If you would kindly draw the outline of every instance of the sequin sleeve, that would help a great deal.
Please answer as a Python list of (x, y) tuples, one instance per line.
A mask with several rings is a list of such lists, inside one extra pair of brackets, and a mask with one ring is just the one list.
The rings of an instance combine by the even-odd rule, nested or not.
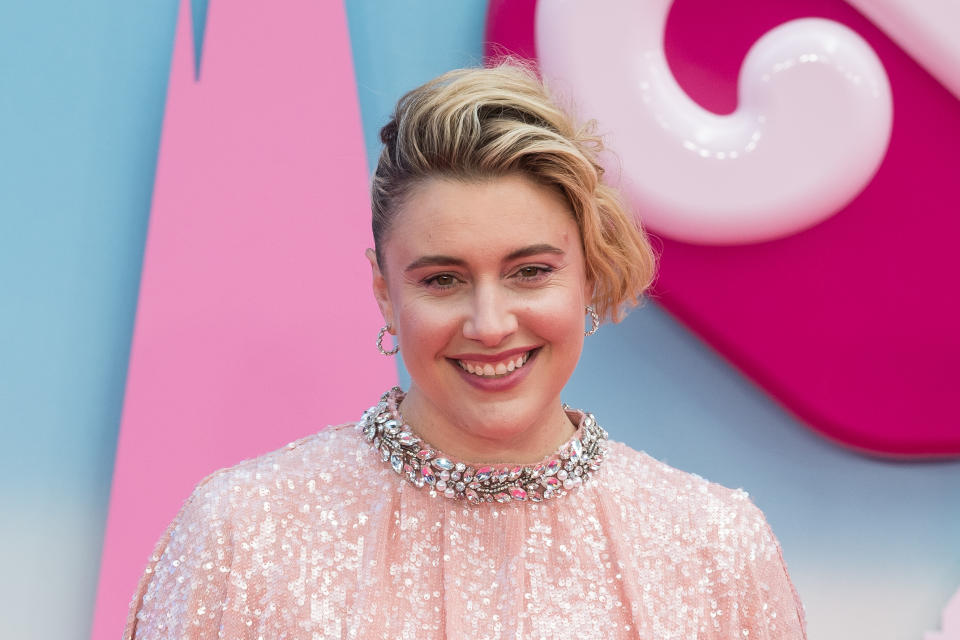
[[(739, 620), (737, 637), (747, 640), (807, 640), (804, 611), (797, 592), (788, 574), (780, 545), (761, 511), (744, 495), (743, 506), (735, 527), (738, 542), (732, 545), (739, 557), (729, 569), (734, 572), (742, 572), (742, 585), (736, 595), (739, 602), (731, 603), (728, 615)], [(718, 587), (723, 591), (724, 585), (722, 576)]]
[(222, 630), (229, 637), (243, 638), (241, 630), (230, 633), (227, 628), (233, 625), (224, 615), (229, 599), (233, 553), (233, 543), (229, 513), (229, 503), (218, 486), (218, 474), (214, 474), (199, 484), (158, 542), (132, 600), (123, 639), (128, 640), (190, 639), (203, 640), (221, 637)]

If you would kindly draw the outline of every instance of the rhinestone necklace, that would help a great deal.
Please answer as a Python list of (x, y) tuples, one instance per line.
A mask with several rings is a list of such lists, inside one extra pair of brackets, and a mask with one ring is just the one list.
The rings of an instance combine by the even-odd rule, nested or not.
[[(398, 407), (405, 393), (398, 387), (393, 387), (382, 396), (378, 404), (365, 412), (356, 426), (364, 438), (397, 473), (419, 488), (425, 486), (450, 499), (466, 499), (472, 503), (489, 502), (531, 501), (536, 502), (561, 496), (586, 481), (599, 467), (606, 451), (607, 432), (598, 424), (592, 414), (580, 412), (582, 417), (577, 434), (554, 454), (533, 465), (505, 465), (489, 466), (456, 462), (418, 437), (400, 415)], [(571, 408), (563, 405), (565, 412)]]

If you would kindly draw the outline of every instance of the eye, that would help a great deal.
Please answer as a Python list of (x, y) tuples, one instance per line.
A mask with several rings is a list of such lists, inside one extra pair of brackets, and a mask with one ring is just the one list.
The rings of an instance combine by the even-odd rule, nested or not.
[(422, 282), (427, 286), (441, 289), (445, 289), (453, 287), (458, 283), (458, 279), (455, 275), (447, 273), (441, 273), (425, 278)]
[(518, 278), (525, 281), (535, 281), (543, 278), (550, 274), (553, 270), (551, 267), (540, 265), (528, 265), (519, 268), (515, 273)]

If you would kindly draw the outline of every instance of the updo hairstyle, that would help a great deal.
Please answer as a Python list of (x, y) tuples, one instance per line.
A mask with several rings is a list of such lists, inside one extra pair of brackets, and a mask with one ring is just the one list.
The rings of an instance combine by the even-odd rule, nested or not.
[(471, 181), (520, 174), (559, 191), (569, 204), (581, 235), (588, 279), (595, 284), (591, 303), (601, 317), (619, 322), (627, 306), (635, 306), (654, 278), (656, 259), (645, 233), (625, 208), (617, 192), (600, 181), (603, 172), (597, 157), (604, 147), (592, 121), (579, 127), (557, 106), (535, 73), (512, 60), (491, 67), (452, 70), (409, 92), (399, 100), (395, 112), (380, 133), (383, 146), (372, 182), (372, 226), (378, 263), (383, 267), (383, 247), (394, 219), (411, 190), (430, 177)]

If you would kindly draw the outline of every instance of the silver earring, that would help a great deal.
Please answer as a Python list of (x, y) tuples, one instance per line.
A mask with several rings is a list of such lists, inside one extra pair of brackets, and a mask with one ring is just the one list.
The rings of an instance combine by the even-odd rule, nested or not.
[(377, 348), (380, 353), (386, 356), (391, 356), (396, 354), (399, 350), (399, 343), (395, 344), (392, 350), (386, 352), (383, 348), (382, 343), (385, 334), (389, 331), (390, 327), (389, 324), (381, 328), (379, 331), (377, 339)]
[(588, 305), (586, 308), (586, 312), (591, 316), (592, 326), (590, 330), (584, 332), (584, 336), (590, 336), (596, 333), (600, 325), (600, 318), (598, 314), (593, 307)]

